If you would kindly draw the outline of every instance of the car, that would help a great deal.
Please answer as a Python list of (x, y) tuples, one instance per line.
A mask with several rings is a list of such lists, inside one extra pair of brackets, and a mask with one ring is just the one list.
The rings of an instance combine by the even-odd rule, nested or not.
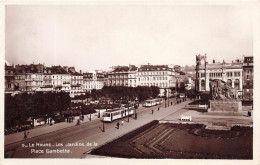
[(184, 93), (180, 93), (179, 96), (179, 98), (185, 98), (185, 94)]

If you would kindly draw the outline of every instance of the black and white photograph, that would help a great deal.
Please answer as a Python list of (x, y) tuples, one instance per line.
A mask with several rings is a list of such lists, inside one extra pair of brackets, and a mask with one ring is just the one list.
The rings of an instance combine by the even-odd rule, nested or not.
[(63, 160), (65, 164), (69, 159), (84, 161), (102, 160), (119, 161), (137, 160), (158, 161), (167, 160), (172, 163), (179, 160), (188, 161), (196, 160), (224, 161), (241, 161), (245, 164), (259, 164), (259, 145), (259, 129), (256, 124), (259, 107), (255, 101), (258, 94), (254, 89), (256, 76), (257, 56), (256, 28), (259, 21), (259, 2), (222, 4), (218, 3), (186, 3), (111, 2), (95, 2), (90, 3), (77, 4), (69, 3), (6, 4), (2, 6), (4, 39), (1, 83), (3, 87), (1, 112), (3, 141), (3, 161), (22, 160)]

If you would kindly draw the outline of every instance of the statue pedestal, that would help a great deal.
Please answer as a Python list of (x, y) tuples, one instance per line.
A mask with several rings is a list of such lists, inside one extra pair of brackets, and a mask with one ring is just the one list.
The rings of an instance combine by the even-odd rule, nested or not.
[(222, 112), (227, 113), (241, 113), (242, 111), (242, 104), (241, 100), (210, 100), (210, 109), (209, 107), (208, 112), (219, 112), (224, 113)]

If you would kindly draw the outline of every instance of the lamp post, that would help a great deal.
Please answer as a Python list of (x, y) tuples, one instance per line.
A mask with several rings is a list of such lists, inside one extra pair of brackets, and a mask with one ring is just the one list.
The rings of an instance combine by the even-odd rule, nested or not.
[(169, 106), (169, 88), (168, 91), (168, 97), (167, 95), (168, 99), (168, 108)]
[(105, 129), (104, 120), (102, 120), (103, 122), (103, 127), (102, 132), (105, 132)]
[(128, 105), (128, 123), (129, 121), (129, 101), (127, 105)]

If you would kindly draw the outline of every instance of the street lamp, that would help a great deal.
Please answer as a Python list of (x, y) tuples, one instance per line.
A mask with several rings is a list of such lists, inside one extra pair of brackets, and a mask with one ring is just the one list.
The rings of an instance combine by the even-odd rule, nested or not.
[(129, 103), (127, 99), (127, 101), (128, 105), (127, 103), (128, 107), (128, 123), (129, 121)]
[(103, 127), (102, 132), (105, 132), (105, 129), (104, 120), (102, 120), (103, 124)]
[(169, 88), (168, 91), (168, 97), (167, 95), (168, 99), (168, 108), (169, 106)]

